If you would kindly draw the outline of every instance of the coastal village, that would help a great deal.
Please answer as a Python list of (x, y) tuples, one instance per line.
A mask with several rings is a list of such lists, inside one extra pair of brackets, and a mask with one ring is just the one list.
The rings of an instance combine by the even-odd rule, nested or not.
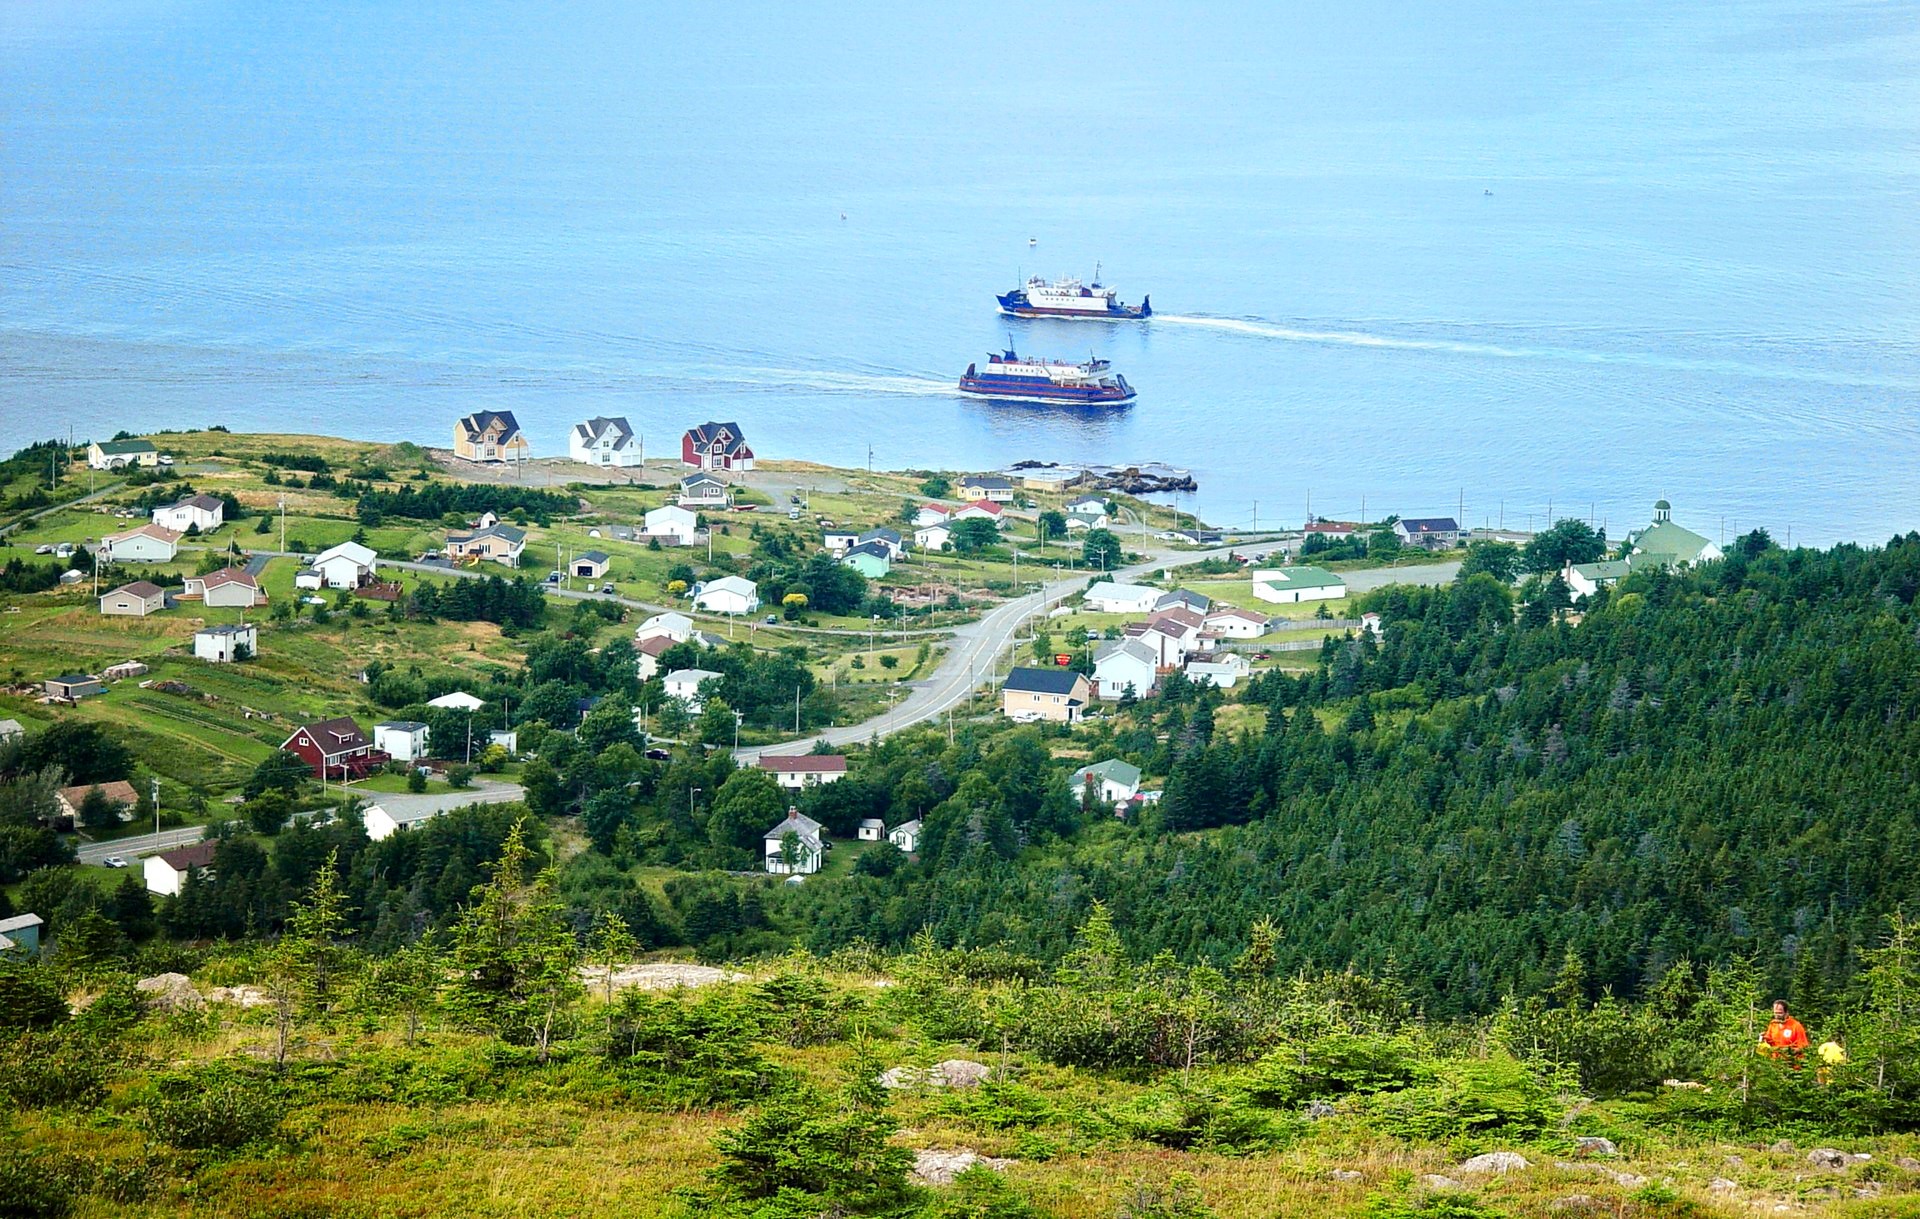
[[(133, 740), (138, 772), (64, 792), (46, 821), (95, 866), (137, 869), (152, 895), (173, 897), (212, 860), (212, 836), (249, 820), (240, 787), (273, 757), (297, 758), (299, 815), (324, 817), (349, 807), (377, 841), (475, 801), (522, 800), (529, 742), (576, 730), (612, 695), (631, 714), (630, 738), (652, 759), (679, 747), (727, 754), (766, 777), (789, 806), (761, 834), (757, 868), (795, 883), (829, 869), (836, 831), (802, 809), (818, 790), (859, 772), (859, 745), (916, 722), (951, 726), (955, 716), (1050, 727), (1063, 783), (1088, 805), (1137, 819), (1162, 796), (1161, 784), (1134, 760), (1079, 749), (1074, 733), (1168, 694), (1231, 699), (1261, 672), (1311, 666), (1334, 641), (1385, 640), (1379, 613), (1350, 611), (1353, 578), (1451, 579), (1474, 541), (1518, 552), (1532, 534), (1468, 529), (1452, 517), (1306, 522), (1301, 528), (1230, 536), (1049, 465), (1002, 471), (873, 475), (763, 459), (736, 422), (695, 423), (652, 460), (629, 418), (591, 417), (569, 428), (566, 461), (538, 460), (512, 411), (479, 411), (454, 421), (448, 450), (200, 433), (96, 441), (53, 461), (54, 487), (72, 502), (30, 511), (12, 525), (7, 736), (17, 741), (76, 717)], [(1714, 543), (1676, 523), (1663, 499), (1646, 528), (1549, 572), (1541, 594), (1566, 615), (1638, 569), (1680, 567), (1720, 557)], [(569, 612), (588, 659), (617, 657), (631, 675), (597, 691), (575, 683), (565, 705), (509, 682), (516, 627)], [(860, 852), (882, 843), (912, 857), (922, 825), (912, 817), (838, 827)], [(953, 632), (998, 616), (997, 635), (934, 700), (923, 695), (954, 665)], [(788, 705), (746, 693), (761, 660), (785, 664)], [(420, 696), (381, 696), (400, 670)], [(20, 575), (38, 565), (44, 590), (27, 593)], [(493, 608), (461, 602), (484, 587)], [(21, 486), (40, 496), (37, 470)]]

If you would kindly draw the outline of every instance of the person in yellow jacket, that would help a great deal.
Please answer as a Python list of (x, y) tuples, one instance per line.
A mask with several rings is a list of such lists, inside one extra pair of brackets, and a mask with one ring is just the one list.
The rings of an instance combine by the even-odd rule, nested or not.
[(1844, 1045), (1837, 1037), (1823, 1042), (1815, 1051), (1820, 1063), (1816, 1070), (1816, 1078), (1821, 1084), (1830, 1083), (1833, 1069), (1846, 1063), (1848, 1059)]

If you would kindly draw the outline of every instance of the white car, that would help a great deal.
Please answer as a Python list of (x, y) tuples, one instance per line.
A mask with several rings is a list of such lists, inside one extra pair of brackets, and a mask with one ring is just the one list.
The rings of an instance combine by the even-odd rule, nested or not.
[(52, 544), (41, 544), (35, 548), (35, 553), (41, 555), (45, 555), (54, 553)]
[(108, 856), (102, 860), (102, 866), (114, 869), (123, 869), (129, 866), (124, 858), (117, 856)]
[(174, 458), (170, 455), (162, 455), (158, 457), (158, 463), (162, 466), (172, 466), (174, 463)]

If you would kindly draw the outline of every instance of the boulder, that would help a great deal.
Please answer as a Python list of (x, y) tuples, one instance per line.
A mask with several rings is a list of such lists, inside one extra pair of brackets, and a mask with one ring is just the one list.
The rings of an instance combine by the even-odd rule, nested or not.
[(1640, 1188), (1648, 1183), (1648, 1179), (1644, 1176), (1630, 1172), (1622, 1171), (1608, 1173), (1609, 1178), (1622, 1187), (1633, 1189)]
[(1769, 1149), (1772, 1153), (1781, 1154), (1792, 1154), (1796, 1149), (1792, 1141), (1785, 1139), (1781, 1139), (1772, 1144)]
[(1736, 1182), (1722, 1177), (1716, 1177), (1709, 1182), (1708, 1188), (1711, 1192), (1720, 1193), (1729, 1193), (1737, 1191), (1739, 1187)]
[[(702, 965), (674, 962), (654, 962), (620, 966), (614, 969), (612, 979), (615, 990), (632, 988), (653, 991), (692, 988), (744, 980), (745, 974)], [(582, 981), (597, 990), (606, 986), (607, 971), (603, 966), (581, 966), (578, 973)]]
[(213, 987), (206, 996), (210, 1002), (233, 1004), (248, 1009), (272, 1005), (273, 999), (261, 988), (248, 985), (241, 985), (232, 987)]
[(1575, 1150), (1578, 1155), (1601, 1157), (1614, 1157), (1618, 1155), (1618, 1148), (1612, 1140), (1598, 1136), (1578, 1136), (1575, 1141)]
[(1456, 1170), (1463, 1174), (1505, 1173), (1531, 1168), (1530, 1161), (1518, 1153), (1502, 1151), (1486, 1153), (1472, 1157), (1458, 1166)]
[(1431, 1190), (1459, 1190), (1464, 1188), (1463, 1184), (1459, 1181), (1441, 1174), (1423, 1174), (1418, 1179), (1420, 1185)]
[(1549, 1204), (1549, 1208), (1556, 1211), (1573, 1210), (1584, 1210), (1595, 1209), (1598, 1205), (1596, 1201), (1591, 1195), (1583, 1194), (1573, 1194), (1557, 1198)]
[(997, 1171), (1015, 1162), (1009, 1159), (982, 1156), (970, 1149), (962, 1148), (953, 1150), (922, 1149), (915, 1151), (915, 1161), (911, 1173), (913, 1177), (925, 1184), (941, 1186), (950, 1185), (959, 1174), (976, 1165), (983, 1165)]
[(1855, 1164), (1869, 1161), (1871, 1156), (1864, 1153), (1850, 1153), (1830, 1148), (1816, 1148), (1807, 1153), (1806, 1160), (1817, 1167), (1839, 1170), (1843, 1170)]
[(162, 1012), (201, 1010), (205, 1005), (205, 1000), (185, 975), (177, 973), (163, 973), (138, 980), (135, 989), (144, 995), (147, 1003), (154, 1010)]
[(950, 1059), (934, 1064), (927, 1073), (927, 1081), (931, 1086), (962, 1089), (977, 1087), (991, 1075), (991, 1069), (982, 1063), (961, 1059)]
[(918, 1087), (963, 1089), (976, 1087), (990, 1077), (991, 1069), (983, 1064), (969, 1060), (953, 1059), (940, 1062), (925, 1070), (905, 1065), (891, 1068), (881, 1074), (878, 1081), (883, 1088), (899, 1090)]
[(1359, 1171), (1347, 1169), (1333, 1169), (1327, 1175), (1331, 1180), (1343, 1182), (1356, 1182), (1364, 1179), (1364, 1174)]
[(1899, 1168), (1911, 1172), (1920, 1172), (1920, 1160), (1910, 1156), (1900, 1156), (1894, 1162)]
[(1335, 1107), (1331, 1103), (1320, 1100), (1310, 1101), (1305, 1110), (1305, 1115), (1308, 1120), (1316, 1121), (1331, 1117), (1336, 1113)]

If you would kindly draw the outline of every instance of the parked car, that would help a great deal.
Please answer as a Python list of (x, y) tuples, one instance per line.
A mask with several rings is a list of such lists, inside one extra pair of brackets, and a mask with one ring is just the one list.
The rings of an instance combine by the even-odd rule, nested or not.
[(559, 584), (563, 577), (561, 572), (557, 571), (551, 571), (545, 580), (546, 584)]
[(616, 591), (615, 584), (610, 583), (603, 583), (600, 589), (601, 593), (606, 594), (614, 594)]
[(174, 463), (174, 458), (170, 455), (160, 455), (158, 458), (158, 464), (162, 466), (172, 466)]
[(41, 544), (35, 548), (35, 553), (41, 555), (45, 555), (54, 553), (52, 544)]
[(123, 869), (129, 866), (127, 862), (124, 858), (117, 856), (109, 856), (102, 860), (102, 866), (115, 869)]
[(779, 617), (775, 614), (767, 614), (764, 619), (765, 625), (776, 625)]

